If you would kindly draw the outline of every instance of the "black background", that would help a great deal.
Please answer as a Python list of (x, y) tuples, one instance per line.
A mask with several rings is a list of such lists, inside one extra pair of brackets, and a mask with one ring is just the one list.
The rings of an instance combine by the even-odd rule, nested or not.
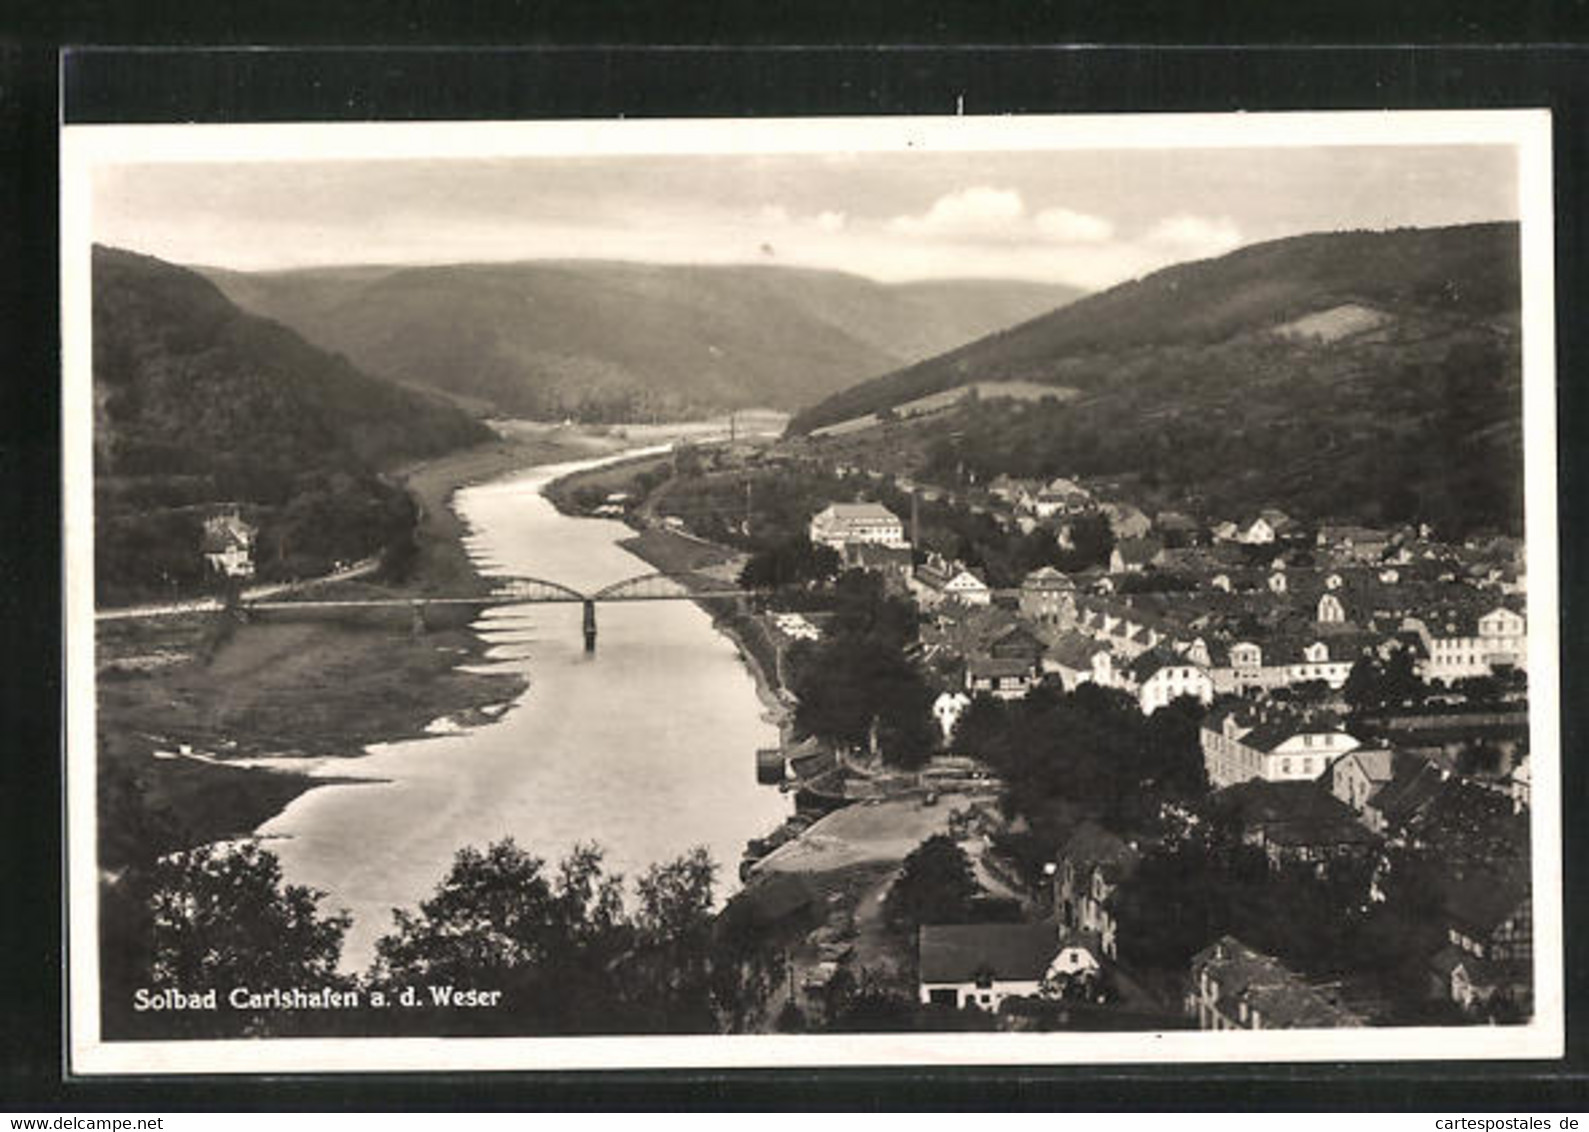
[[(1406, 10), (1276, 3), (1231, 34), (1208, 5), (1115, 5), (1103, 16), (1045, 3), (944, 14), (918, 9), (902, 24), (845, 4), (807, 8), (797, 28), (753, 8), (705, 4), (684, 17), (645, 5), (570, 5), (554, 19), (536, 5), (459, 3), (443, 28), (419, 5), (209, 5), (78, 4), (0, 15), (0, 318), (7, 334), (0, 357), (0, 770), (0, 1110), (50, 1112), (276, 1109), (786, 1108), (1379, 1109), (1568, 1112), (1589, 1108), (1589, 1066), (1582, 1012), (1589, 957), (1582, 815), (1589, 812), (1584, 756), (1586, 566), (1581, 549), (1589, 515), (1581, 437), (1589, 437), (1585, 389), (1585, 178), (1589, 171), (1589, 52), (1580, 49), (1585, 4), (1442, 5), (1421, 25)], [(1564, 804), (1569, 1056), (1565, 1062), (1020, 1068), (225, 1078), (65, 1079), (61, 969), (61, 712), (57, 113), (61, 93), (68, 123), (951, 113), (962, 96), (966, 113), (1548, 107), (1555, 113)], [(1132, 43), (1134, 47), (956, 48), (954, 42)], [(194, 44), (300, 44), (299, 50), (194, 50)], [(433, 49), (424, 42), (519, 43), (529, 48)], [(75, 51), (56, 69), (61, 44), (151, 44)], [(623, 44), (670, 42), (719, 46), (646, 49)], [(1485, 40), (1542, 46), (1493, 48)]]

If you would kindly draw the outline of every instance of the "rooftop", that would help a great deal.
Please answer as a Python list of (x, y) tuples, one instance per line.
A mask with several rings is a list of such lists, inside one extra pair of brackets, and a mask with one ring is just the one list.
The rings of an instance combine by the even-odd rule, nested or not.
[(832, 520), (849, 521), (869, 521), (900, 522), (901, 520), (885, 507), (875, 502), (856, 502), (852, 503), (834, 503), (818, 513), (818, 517), (825, 516)]
[(919, 977), (922, 983), (962, 983), (975, 981), (979, 975), (986, 974), (998, 981), (1035, 981), (1043, 979), (1059, 950), (1058, 931), (1053, 923), (1011, 924), (921, 925), (918, 935)]
[(1263, 1028), (1336, 1028), (1366, 1025), (1364, 1019), (1310, 986), (1278, 960), (1249, 947), (1233, 936), (1225, 935), (1195, 956), (1191, 964), (1194, 975), (1205, 970), (1217, 981), (1220, 1009), (1229, 1016), (1238, 1016), (1241, 1001), (1258, 1011)]

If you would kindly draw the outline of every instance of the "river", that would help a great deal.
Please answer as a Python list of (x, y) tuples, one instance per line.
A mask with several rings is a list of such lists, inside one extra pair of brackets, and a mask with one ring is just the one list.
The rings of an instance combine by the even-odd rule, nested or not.
[[(779, 739), (734, 644), (713, 629), (709, 616), (688, 600), (598, 605), (598, 650), (584, 653), (580, 605), (522, 605), (490, 609), (475, 627), (491, 647), (481, 671), (520, 672), (531, 681), (527, 690), (493, 722), (458, 733), (370, 747), (365, 757), (324, 770), (383, 781), (324, 786), (303, 794), (257, 832), (281, 859), (286, 880), (326, 891), (325, 909), (346, 908), (355, 919), (344, 945), (343, 968), (364, 969), (395, 907), (413, 908), (433, 891), (458, 849), (510, 836), (553, 866), (577, 841), (601, 844), (609, 870), (633, 878), (648, 865), (705, 844), (719, 864), (719, 894), (737, 887), (737, 866), (747, 838), (766, 834), (792, 810), (790, 798), (755, 780), (754, 751)], [(558, 581), (585, 593), (651, 568), (615, 544), (633, 532), (619, 522), (562, 516), (539, 492), (549, 480), (601, 460), (541, 467), (458, 492), (453, 504), (471, 530), (465, 544), (484, 575), (527, 575)]]

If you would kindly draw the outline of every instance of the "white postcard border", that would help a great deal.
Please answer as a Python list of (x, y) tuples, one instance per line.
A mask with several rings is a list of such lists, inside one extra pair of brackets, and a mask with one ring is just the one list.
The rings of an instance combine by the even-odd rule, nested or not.
[[(704, 120), (113, 126), (65, 126), (61, 136), (61, 225), (66, 686), (66, 883), (68, 1073), (135, 1074), (961, 1065), (1393, 1061), (1439, 1059), (1560, 1058), (1564, 1052), (1561, 855), (1553, 238), (1550, 112), (1526, 110)], [(1536, 1014), (1522, 1026), (1235, 1032), (703, 1036), (699, 1037), (243, 1039), (224, 1041), (103, 1041), (99, 1025), (95, 754), (90, 267), (93, 171), (110, 164), (723, 153), (792, 153), (1448, 145), (1515, 145), (1518, 155), (1521, 232), (1531, 750), (1535, 795), (1531, 811)]]

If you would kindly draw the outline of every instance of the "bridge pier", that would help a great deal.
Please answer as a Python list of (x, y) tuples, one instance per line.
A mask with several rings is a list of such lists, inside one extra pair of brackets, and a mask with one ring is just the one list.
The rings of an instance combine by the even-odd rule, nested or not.
[(595, 607), (595, 602), (590, 599), (583, 599), (583, 628), (585, 653), (595, 653), (597, 633)]
[(411, 623), (410, 628), (411, 636), (416, 637), (424, 635), (427, 628), (424, 615), (424, 602), (420, 599), (412, 599), (411, 604)]

